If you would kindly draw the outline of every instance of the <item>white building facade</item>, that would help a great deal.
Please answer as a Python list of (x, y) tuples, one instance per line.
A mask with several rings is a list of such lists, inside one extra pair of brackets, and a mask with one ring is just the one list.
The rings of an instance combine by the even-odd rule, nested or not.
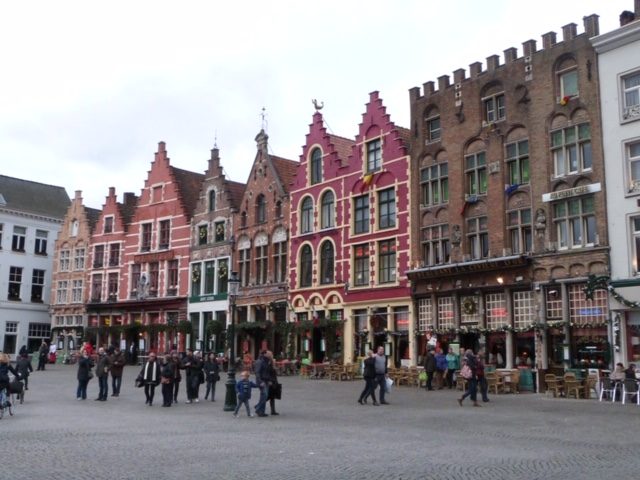
[(591, 39), (598, 56), (604, 154), (606, 175), (607, 214), (610, 243), (611, 280), (609, 285), (612, 326), (611, 331), (611, 341), (614, 353), (614, 361), (623, 363), (640, 362), (640, 53), (640, 2), (636, 2), (636, 11), (622, 13), (628, 15), (626, 25), (621, 15), (621, 28)]
[(62, 223), (62, 219), (69, 204), (69, 198), (64, 188), (36, 183), (0, 175), (0, 350), (14, 358), (23, 345), (31, 352), (36, 351), (43, 339), (49, 341), (51, 329), (49, 311), (54, 244)]

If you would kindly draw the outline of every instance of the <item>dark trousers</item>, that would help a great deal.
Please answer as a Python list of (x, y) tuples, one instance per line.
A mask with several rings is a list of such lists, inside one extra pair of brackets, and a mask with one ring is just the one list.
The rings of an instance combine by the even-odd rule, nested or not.
[(375, 395), (375, 389), (376, 387), (375, 378), (365, 378), (365, 386), (359, 398), (359, 401), (365, 401), (370, 396), (371, 396), (374, 404), (377, 403)]
[(475, 402), (477, 401), (477, 379), (478, 378), (474, 377), (469, 380), (468, 381), (468, 390), (463, 394), (462, 399), (463, 401), (466, 397), (470, 397), (471, 400)]
[(173, 383), (169, 383), (167, 384), (162, 384), (163, 405), (168, 406), (172, 405), (173, 395)]
[(429, 390), (433, 390), (432, 383), (434, 375), (434, 372), (426, 372), (427, 377), (426, 384), (426, 389)]
[(147, 402), (150, 406), (152, 404), (154, 396), (155, 390), (155, 383), (146, 382), (144, 387), (146, 399), (146, 404)]
[(489, 401), (488, 396), (488, 385), (485, 377), (483, 376), (478, 378), (478, 383), (482, 399), (485, 402)]
[(44, 356), (40, 355), (38, 361), (38, 365), (37, 369), (38, 371), (43, 370), (45, 370), (46, 358), (46, 356)]
[(198, 375), (187, 376), (186, 386), (187, 392), (187, 400), (193, 400), (197, 399), (199, 395), (199, 391), (200, 381)]
[(215, 401), (215, 394), (216, 384), (217, 382), (212, 380), (208, 380), (207, 383), (206, 393), (204, 399), (205, 397), (206, 400), (211, 392), (211, 402)]
[(380, 390), (379, 391), (380, 403), (384, 403), (385, 401), (386, 385), (386, 378), (385, 374), (376, 374), (376, 378), (375, 381), (377, 385), (379, 385)]
[(99, 394), (98, 398), (103, 400), (107, 400), (108, 392), (108, 377), (105, 373), (105, 375), (98, 377), (99, 385)]
[(87, 379), (85, 380), (78, 380), (77, 394), (77, 398), (79, 398), (86, 399), (87, 395), (87, 387), (89, 380)]
[(176, 380), (173, 384), (173, 402), (176, 403), (177, 403), (177, 399), (179, 391), (180, 384), (180, 380)]
[(453, 388), (453, 380), (454, 370), (452, 369), (448, 369), (446, 372), (446, 383), (447, 385), (450, 389)]
[(113, 376), (112, 379), (112, 395), (114, 396), (118, 396), (120, 392), (120, 389), (122, 381), (122, 376)]

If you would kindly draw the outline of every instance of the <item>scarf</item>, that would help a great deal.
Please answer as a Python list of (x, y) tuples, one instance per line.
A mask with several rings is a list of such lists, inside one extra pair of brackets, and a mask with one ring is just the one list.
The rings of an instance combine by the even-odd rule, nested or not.
[[(145, 381), (157, 382), (158, 380), (157, 376), (158, 370), (158, 366), (157, 361), (151, 362), (148, 361), (145, 366), (144, 373), (143, 377)], [(149, 376), (149, 371), (151, 368), (151, 376)]]

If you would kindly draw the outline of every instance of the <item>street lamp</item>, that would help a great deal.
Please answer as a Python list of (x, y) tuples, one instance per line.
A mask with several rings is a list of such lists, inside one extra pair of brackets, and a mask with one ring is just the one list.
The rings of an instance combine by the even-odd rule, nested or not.
[(227, 337), (230, 343), (230, 347), (228, 367), (228, 375), (226, 383), (226, 395), (223, 411), (235, 411), (237, 403), (235, 385), (235, 365), (236, 361), (235, 342), (235, 334), (234, 327), (235, 321), (236, 301), (238, 294), (240, 280), (237, 272), (232, 272), (228, 281), (228, 295), (230, 306), (230, 319)]

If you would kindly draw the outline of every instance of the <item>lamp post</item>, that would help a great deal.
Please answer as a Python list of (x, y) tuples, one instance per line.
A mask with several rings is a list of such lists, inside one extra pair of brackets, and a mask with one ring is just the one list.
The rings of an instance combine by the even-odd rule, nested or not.
[(237, 403), (235, 387), (235, 365), (236, 361), (234, 324), (235, 324), (236, 301), (238, 294), (240, 281), (237, 272), (232, 272), (228, 281), (228, 295), (230, 306), (230, 314), (231, 316), (229, 324), (227, 337), (230, 344), (230, 348), (228, 366), (228, 375), (226, 383), (226, 395), (223, 411), (234, 411), (236, 407)]

